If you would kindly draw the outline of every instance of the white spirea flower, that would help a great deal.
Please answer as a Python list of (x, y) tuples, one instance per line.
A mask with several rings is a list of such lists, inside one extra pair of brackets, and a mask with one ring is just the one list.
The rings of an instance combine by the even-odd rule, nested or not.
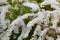
[(43, 30), (40, 35), (43, 37), (47, 34), (45, 33), (50, 29), (48, 28), (47, 28)]
[(1, 14), (1, 24), (3, 25), (2, 29), (6, 29), (7, 25), (6, 27), (6, 23), (5, 19), (6, 21), (5, 17), (6, 11), (12, 6), (8, 5), (6, 6), (2, 6), (1, 9), (2, 7)]
[(0, 0), (0, 4), (6, 4), (7, 2), (7, 0)]
[(60, 36), (58, 35), (57, 34), (57, 39), (55, 40), (60, 40)]
[(60, 6), (59, 8), (60, 3), (55, 0), (43, 0), (45, 1), (41, 3), (41, 7), (44, 7), (44, 5), (49, 5), (50, 4), (52, 8), (59, 10), (60, 10)]
[(36, 4), (28, 2), (24, 2), (26, 3), (23, 3), (23, 7), (24, 6), (32, 8), (32, 12), (33, 11), (39, 10), (39, 6)]
[(52, 37), (46, 36), (46, 39), (49, 40), (54, 40), (54, 38)]
[(37, 36), (36, 35), (40, 36), (39, 35), (40, 31), (41, 33), (41, 29), (40, 25), (37, 25), (35, 30), (32, 36), (34, 36), (29, 40), (37, 40)]
[[(60, 28), (58, 24), (58, 22), (60, 24), (60, 3), (57, 1), (56, 0), (45, 0), (43, 2), (41, 2), (41, 4), (39, 5), (39, 3), (33, 0), (33, 2), (31, 2), (32, 0), (12, 0), (11, 2), (13, 3), (10, 4), (7, 2), (8, 0), (0, 0), (0, 4), (1, 4), (1, 6), (0, 6), (0, 27), (2, 27), (2, 28), (0, 28), (0, 32), (1, 34), (0, 34), (0, 40), (10, 40), (10, 36), (11, 36), (13, 30), (14, 33), (19, 34), (20, 32), (19, 32), (19, 29), (21, 27), (22, 29), (21, 29), (22, 31), (21, 31), (21, 35), (18, 35), (18, 38), (16, 37), (17, 35), (15, 35), (13, 36), (13, 39), (17, 38), (17, 40), (23, 40), (25, 38), (29, 37), (30, 31), (32, 30), (32, 27), (35, 27), (34, 25), (36, 24), (36, 28), (34, 29), (33, 35), (31, 37), (29, 40), (44, 40), (46, 38), (47, 40), (54, 40), (54, 37), (50, 37), (50, 36), (48, 36), (47, 32), (51, 31), (49, 30), (51, 28), (53, 29), (53, 32), (55, 30), (57, 34), (56, 36), (57, 36), (56, 40), (60, 40), (60, 36), (59, 35), (60, 34)], [(7, 17), (9, 16), (10, 18), (14, 18), (14, 16), (16, 16), (15, 14), (14, 11), (16, 11), (16, 12), (19, 11), (18, 13), (19, 13), (20, 16), (17, 16), (16, 19), (14, 20), (10, 23), (10, 19), (5, 19), (6, 16), (5, 14), (6, 14), (6, 11), (7, 11), (12, 14), (9, 15)], [(24, 11), (22, 7), (22, 6), (31, 8), (32, 13), (26, 13), (26, 14), (24, 14)], [(43, 8), (42, 9), (40, 7), (44, 7), (44, 5), (49, 5), (50, 4), (51, 7), (54, 8), (55, 10), (51, 11), (50, 10), (46, 10)], [(28, 22), (27, 22), (27, 24), (25, 24), (25, 19), (27, 19)], [(32, 19), (30, 20), (27, 18), (32, 17)], [(9, 8), (12, 8), (13, 10), (9, 10)], [(38, 39), (37, 36), (39, 36)], [(21, 7), (22, 9), (19, 8)], [(35, 4), (34, 2), (36, 2)], [(14, 6), (13, 8), (12, 6)], [(51, 26), (50, 24), (52, 24)], [(23, 14), (23, 15), (20, 15)], [(17, 2), (15, 3), (15, 2)], [(20, 3), (22, 3), (20, 4)], [(4, 5), (4, 4), (6, 4)], [(13, 4), (11, 5), (11, 4)], [(23, 4), (21, 5), (21, 4)], [(41, 6), (39, 7), (39, 6)], [(37, 11), (35, 12), (35, 11)], [(35, 14), (35, 13), (37, 13)], [(52, 22), (50, 23), (50, 22)], [(30, 2), (29, 1), (30, 1)], [(3, 5), (2, 5), (3, 4)], [(22, 10), (22, 11), (21, 11)], [(25, 11), (26, 11), (26, 10)], [(28, 10), (27, 10), (28, 11)], [(20, 14), (21, 13), (21, 14)], [(14, 16), (13, 15), (14, 15)], [(13, 16), (13, 17), (12, 17)], [(7, 28), (7, 29), (6, 28)], [(6, 29), (6, 30), (5, 29)], [(52, 31), (52, 30), (51, 30)]]

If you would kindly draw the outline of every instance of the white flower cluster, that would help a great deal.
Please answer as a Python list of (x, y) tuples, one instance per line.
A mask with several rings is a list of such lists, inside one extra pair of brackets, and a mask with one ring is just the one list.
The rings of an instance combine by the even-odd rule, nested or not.
[[(23, 15), (19, 16), (21, 15), (17, 16), (17, 18), (10, 23), (10, 20), (4, 18), (7, 16), (5, 15), (7, 11), (11, 8), (14, 8), (9, 4), (8, 4), (4, 6), (4, 5), (0, 7), (1, 12), (0, 15), (0, 27), (3, 27), (1, 28), (0, 28), (0, 32), (1, 32), (0, 36), (0, 40), (10, 40), (10, 37), (12, 33), (12, 31), (17, 34), (19, 33), (19, 32), (18, 28), (21, 27), (22, 28), (21, 35), (18, 35), (20, 36), (16, 39), (19, 40), (23, 40), (23, 39), (28, 37), (30, 32), (32, 29), (33, 26), (34, 28), (36, 23), (36, 27), (33, 34), (30, 39), (31, 40), (60, 40), (60, 34), (59, 36), (60, 32), (60, 26), (58, 26), (58, 22), (60, 25), (59, 21), (60, 23), (60, 3), (58, 1), (54, 0), (45, 0), (40, 4), (42, 8), (43, 7), (45, 6), (43, 5), (47, 5), (50, 4), (52, 8), (56, 9), (52, 11), (47, 10), (43, 9), (42, 9), (38, 6), (38, 2), (37, 4), (30, 2), (27, 1), (28, 2), (24, 1), (26, 2), (23, 2), (22, 6), (30, 7), (32, 12), (32, 13), (27, 13)], [(26, 19), (29, 20), (26, 18), (30, 18), (29, 17), (33, 17), (29, 22), (28, 21), (26, 25), (25, 22), (24, 20)], [(0, 0), (0, 3), (5, 4), (3, 3), (8, 3), (7, 0)], [(38, 11), (39, 12), (35, 13), (32, 11), (37, 11), (38, 9)], [(9, 23), (8, 27), (7, 24), (7, 23)], [(9, 28), (6, 30), (4, 29)], [(12, 0), (13, 2), (15, 1), (13, 0)], [(22, 1), (23, 0), (21, 0), (21, 1)], [(37, 37), (38, 36), (40, 37)]]

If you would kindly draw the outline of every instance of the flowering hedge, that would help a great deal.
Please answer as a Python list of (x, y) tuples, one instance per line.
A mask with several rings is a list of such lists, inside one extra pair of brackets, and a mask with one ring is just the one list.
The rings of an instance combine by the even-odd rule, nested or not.
[(0, 0), (0, 40), (60, 40), (60, 0)]

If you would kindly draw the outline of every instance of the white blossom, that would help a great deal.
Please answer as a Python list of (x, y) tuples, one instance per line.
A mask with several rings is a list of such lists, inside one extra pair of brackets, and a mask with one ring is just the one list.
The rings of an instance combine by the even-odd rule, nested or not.
[[(47, 40), (55, 40), (55, 38), (51, 36), (48, 35), (47, 32), (49, 32), (49, 30), (50, 28), (54, 29), (56, 31), (56, 36), (57, 36), (56, 40), (60, 40), (60, 36), (59, 35), (60, 34), (60, 26), (57, 24), (60, 23), (60, 3), (57, 1), (56, 0), (45, 0), (43, 2), (39, 3), (36, 2), (36, 1), (33, 0), (33, 1), (32, 0), (30, 1), (30, 0), (13, 0), (11, 1), (11, 4), (7, 2), (7, 0), (0, 0), (0, 4), (1, 4), (1, 6), (0, 6), (0, 40), (9, 40), (12, 39), (10, 37), (12, 34), (13, 31), (15, 34), (20, 34), (19, 30), (20, 31), (20, 29), (19, 28), (21, 27), (22, 29), (21, 29), (21, 35), (15, 35), (12, 38), (14, 39), (17, 38), (17, 40), (23, 40), (24, 38), (28, 38), (31, 30), (33, 29), (32, 27), (35, 27), (35, 24), (36, 24), (36, 28), (34, 30), (33, 34), (32, 34), (31, 38), (29, 40), (44, 40), (46, 38)], [(51, 7), (55, 9), (53, 11), (50, 11), (50, 10), (46, 10), (43, 8), (42, 9), (40, 7), (44, 7), (44, 5), (49, 5), (50, 4)], [(31, 8), (31, 10), (32, 12), (30, 13), (29, 12), (24, 14), (24, 8), (21, 7), (24, 6)], [(12, 21), (9, 18), (8, 19), (5, 18), (6, 17), (6, 12), (8, 11), (8, 12), (10, 15), (9, 16), (10, 18), (14, 18), (14, 16), (17, 16), (15, 19), (13, 19), (13, 21)], [(18, 16), (14, 14), (17, 14), (18, 11)], [(13, 10), (11, 11), (10, 9), (12, 8)], [(33, 17), (31, 18), (31, 21), (29, 17)], [(2, 5), (2, 4), (6, 4), (6, 5)], [(35, 36), (38, 35), (39, 37)], [(15, 1), (18, 3), (15, 3)], [(35, 11), (38, 11), (35, 13)], [(25, 21), (25, 19), (28, 19)], [(29, 21), (26, 23), (26, 21)], [(15, 11), (16, 13), (13, 12)], [(16, 4), (14, 5), (14, 3)], [(17, 36), (19, 37), (17, 38)], [(52, 25), (49, 25), (52, 24)], [(13, 4), (11, 5), (11, 4)], [(13, 6), (15, 6), (13, 7)], [(22, 12), (21, 11), (22, 10)], [(32, 1), (32, 2), (31, 1)], [(36, 3), (35, 2), (36, 2)], [(39, 5), (40, 4), (40, 5)], [(22, 8), (22, 9), (21, 8)], [(19, 10), (18, 10), (19, 9)], [(26, 11), (26, 10), (25, 10)], [(28, 11), (28, 10), (27, 10)], [(23, 15), (22, 15), (23, 14)], [(8, 16), (7, 16), (8, 17)], [(51, 19), (50, 19), (51, 18)], [(50, 22), (51, 22), (51, 23)], [(50, 23), (50, 24), (49, 24)], [(52, 31), (52, 30), (51, 30)]]
[(7, 0), (0, 0), (0, 4), (6, 4), (7, 2)]
[(28, 2), (24, 2), (26, 3), (23, 3), (23, 7), (24, 6), (32, 8), (32, 12), (33, 11), (39, 10), (39, 6), (36, 4)]

